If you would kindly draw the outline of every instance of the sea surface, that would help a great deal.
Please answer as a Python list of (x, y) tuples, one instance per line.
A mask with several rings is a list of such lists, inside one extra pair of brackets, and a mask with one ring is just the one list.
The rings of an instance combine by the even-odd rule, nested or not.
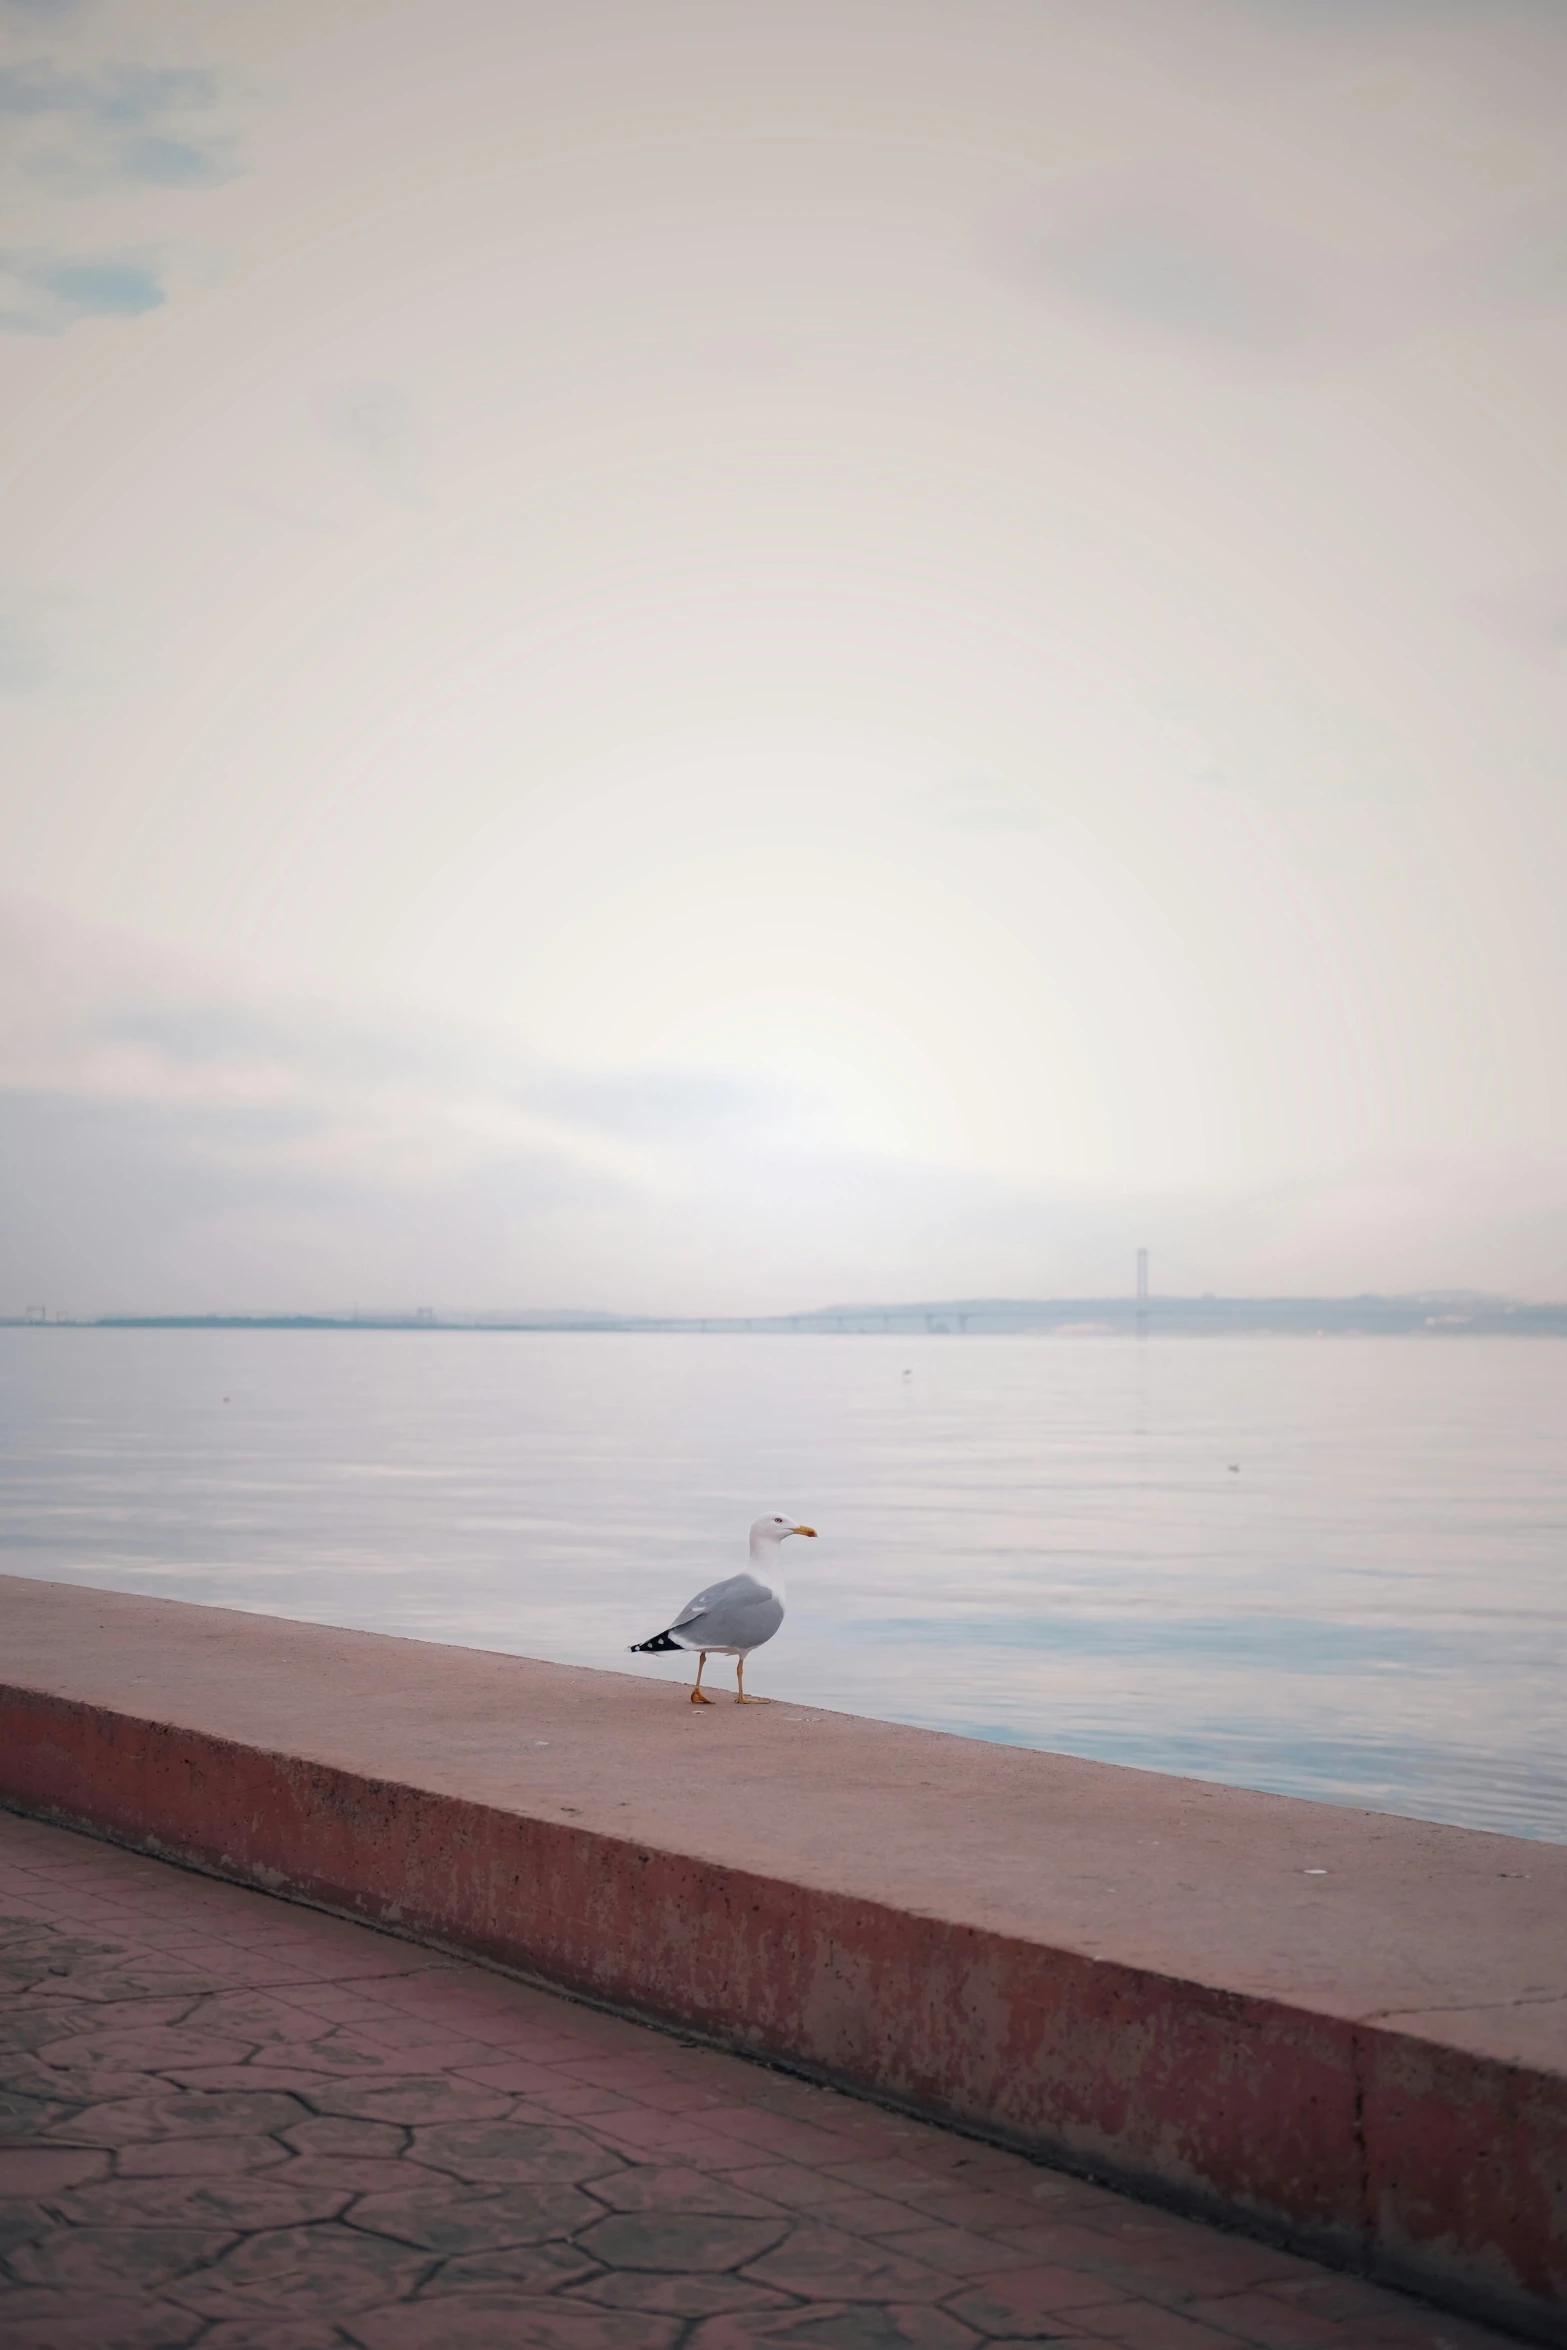
[(778, 1509), (820, 1528), (786, 1546), (788, 1621), (749, 1670), (754, 1691), (956, 1733), (1567, 1842), (1567, 1343), (1546, 1340), (738, 1337), (467, 1332), (109, 1331), (67, 1327), (0, 1330), (0, 1565), (5, 1571), (513, 1652), (684, 1682), (688, 1659), (628, 1655), (702, 1585), (742, 1566), (749, 1520)]

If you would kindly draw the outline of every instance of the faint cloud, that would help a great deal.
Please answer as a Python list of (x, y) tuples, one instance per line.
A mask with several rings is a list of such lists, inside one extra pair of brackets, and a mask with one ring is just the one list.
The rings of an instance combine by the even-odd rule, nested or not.
[(528, 1086), (527, 1104), (576, 1124), (636, 1142), (689, 1142), (709, 1135), (714, 1129), (784, 1114), (791, 1105), (775, 1093), (719, 1073), (664, 1069), (601, 1073), (554, 1072)]
[(154, 187), (212, 186), (233, 177), (238, 169), (231, 140), (224, 134), (197, 135), (184, 126), (184, 118), (213, 111), (222, 96), (215, 76), (205, 70), (114, 64), (90, 72), (70, 72), (38, 65), (0, 70), (0, 118), (32, 128), (20, 157), (25, 174), (79, 191), (127, 182)]
[(83, 256), (72, 259), (27, 262), (0, 256), (0, 332), (48, 335), (59, 334), (88, 318), (134, 319), (163, 304), (167, 293), (155, 271), (143, 262), (106, 257)]
[(118, 156), (123, 175), (151, 186), (174, 188), (217, 186), (236, 176), (238, 168), (229, 142), (211, 141), (204, 146), (158, 134), (149, 134), (123, 142)]
[(1035, 285), (1127, 325), (1188, 340), (1257, 351), (1276, 350), (1296, 337), (1305, 321), (1304, 297), (1291, 279), (1181, 210), (1161, 205), (1142, 205), (1109, 213), (1069, 229), (1012, 228), (1003, 239), (1011, 265)]
[(364, 382), (333, 385), (320, 394), (316, 404), (318, 418), (329, 440), (361, 458), (384, 495), (401, 504), (418, 496), (417, 436), (413, 404), (405, 389), (392, 382)]
[(381, 1026), (233, 987), (219, 974), (89, 929), (47, 908), (0, 903), (0, 1140), (10, 1180), (0, 1248), (0, 1294), (23, 1296), (38, 1287), (122, 1298), (147, 1281), (154, 1295), (184, 1295), (193, 1281), (221, 1297), (251, 1267), (258, 1289), (337, 1295), (336, 1266), (345, 1284), (396, 1289), (410, 1267), (483, 1298), (508, 1267), (555, 1262), (540, 1234), (557, 1217), (601, 1214), (629, 1196), (626, 1158), (565, 1117), (549, 1120), (515, 1106), (528, 1077), (463, 1033), (408, 1037), (408, 1023), (388, 1015)]
[(80, 114), (114, 125), (141, 124), (174, 108), (213, 105), (217, 95), (216, 79), (209, 72), (183, 68), (107, 67), (94, 74), (59, 72), (43, 66), (0, 69), (0, 113), (31, 117), (53, 114)]
[(267, 445), (257, 451), (247, 485), (237, 494), (243, 506), (274, 521), (319, 533), (337, 533), (380, 518), (385, 505), (407, 508), (422, 504), (425, 492), (421, 440), (414, 404), (402, 384), (382, 380), (352, 380), (326, 384), (313, 394), (306, 409), (285, 411), (271, 418)]
[(26, 281), (71, 315), (139, 316), (165, 300), (164, 290), (151, 270), (139, 264), (102, 260), (78, 260), (47, 265), (26, 273)]
[[(161, 273), (142, 253), (80, 249), (74, 213), (78, 200), (113, 194), (124, 232), (135, 196), (210, 188), (236, 175), (233, 139), (215, 117), (224, 100), (217, 76), (200, 67), (109, 61), (80, 67), (46, 56), (0, 68), (0, 130), (4, 135), (0, 193), (13, 217), (28, 218), (34, 242), (0, 256), (0, 332), (53, 335), (89, 318), (132, 320), (166, 300)], [(37, 26), (55, 25), (54, 49), (66, 46), (66, 9), (34, 6), (25, 11)], [(154, 215), (153, 236), (163, 239), (165, 218)]]

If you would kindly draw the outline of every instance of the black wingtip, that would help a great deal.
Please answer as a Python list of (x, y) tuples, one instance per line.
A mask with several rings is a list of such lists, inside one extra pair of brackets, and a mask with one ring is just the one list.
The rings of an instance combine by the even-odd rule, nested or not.
[(678, 1650), (681, 1644), (672, 1639), (667, 1630), (643, 1642), (631, 1645), (630, 1653), (640, 1653), (674, 1651)]

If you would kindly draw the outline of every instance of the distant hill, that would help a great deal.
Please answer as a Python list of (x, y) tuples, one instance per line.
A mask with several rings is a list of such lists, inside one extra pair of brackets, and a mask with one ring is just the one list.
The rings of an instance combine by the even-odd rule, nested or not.
[(112, 1315), (41, 1320), (36, 1313), (25, 1318), (29, 1326), (133, 1328), (432, 1331), (676, 1332), (694, 1334), (801, 1334), (1149, 1336), (1299, 1335), (1567, 1336), (1567, 1303), (1529, 1304), (1461, 1289), (1390, 1296), (1367, 1294), (1344, 1298), (1176, 1296), (1033, 1299), (979, 1298), (832, 1305), (786, 1316), (629, 1316), (555, 1309), (446, 1314), (427, 1308), (330, 1314)]

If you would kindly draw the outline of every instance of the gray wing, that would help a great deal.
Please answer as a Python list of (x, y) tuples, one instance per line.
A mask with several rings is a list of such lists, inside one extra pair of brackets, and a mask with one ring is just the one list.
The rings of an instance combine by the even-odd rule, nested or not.
[(759, 1646), (777, 1631), (783, 1619), (783, 1606), (769, 1588), (749, 1573), (741, 1573), (699, 1592), (678, 1615), (669, 1630), (688, 1646)]
[(693, 1597), (674, 1619), (670, 1629), (678, 1630), (694, 1622), (696, 1618), (737, 1605), (752, 1604), (771, 1597), (770, 1590), (747, 1572), (743, 1572), (706, 1588)]

